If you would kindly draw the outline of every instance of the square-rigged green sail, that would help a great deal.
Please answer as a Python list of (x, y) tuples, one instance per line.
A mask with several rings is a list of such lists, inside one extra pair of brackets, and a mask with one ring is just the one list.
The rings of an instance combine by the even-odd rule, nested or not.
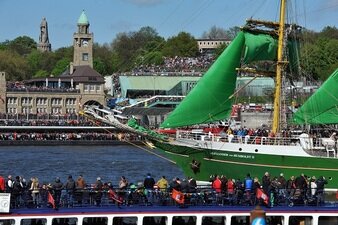
[(299, 109), (293, 116), (293, 122), (296, 124), (334, 124), (338, 123), (338, 68), (322, 85)]
[(160, 126), (164, 128), (170, 128), (201, 124), (224, 119), (228, 117), (231, 111), (233, 102), (229, 97), (233, 94), (236, 86), (237, 74), (236, 70), (240, 65), (242, 53), (245, 53), (243, 60), (243, 62), (248, 63), (257, 60), (273, 60), (276, 58), (277, 46), (277, 41), (269, 35), (263, 34), (253, 34), (241, 31), (232, 42), (218, 58), (193, 89)]

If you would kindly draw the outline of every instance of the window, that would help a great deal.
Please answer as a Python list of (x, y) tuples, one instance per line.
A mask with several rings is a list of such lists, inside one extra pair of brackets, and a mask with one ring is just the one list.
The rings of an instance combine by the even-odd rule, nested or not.
[(8, 97), (7, 99), (7, 103), (10, 104), (17, 104), (17, 98), (15, 97)]
[[(284, 224), (284, 218), (280, 216), (266, 216), (266, 225), (271, 225)], [(250, 217), (248, 216), (232, 216), (231, 220), (231, 224), (251, 224), (250, 221)], [(213, 224), (211, 225), (216, 224), (218, 225), (220, 223), (212, 223)], [(307, 225), (311, 225), (309, 224), (304, 224)], [(289, 225), (291, 225), (290, 223)]]
[(90, 85), (90, 91), (95, 91), (95, 85)]
[(137, 217), (114, 217), (113, 220), (113, 225), (137, 225)]
[(21, 101), (22, 103), (22, 105), (31, 105), (32, 103), (32, 98), (28, 97), (23, 97)]
[(15, 224), (15, 220), (11, 219), (0, 219), (0, 225), (14, 225)]
[(47, 98), (37, 98), (37, 99), (36, 102), (37, 100), (37, 105), (47, 105)]
[(7, 113), (16, 114), (17, 112), (17, 108), (7, 108)]
[[(289, 219), (289, 225), (313, 225), (313, 220), (311, 216), (290, 216)], [(326, 223), (325, 225), (327, 225)]]
[(51, 101), (52, 105), (62, 105), (62, 99), (60, 98), (52, 98)]
[(101, 90), (101, 86), (100, 85), (96, 85), (96, 91), (100, 91)]
[(175, 225), (196, 225), (196, 216), (174, 216), (173, 219), (172, 224)]
[(318, 221), (318, 225), (334, 225), (338, 224), (338, 217), (336, 216), (320, 216)]
[(167, 223), (167, 217), (163, 216), (156, 216), (152, 217), (144, 217), (143, 220), (143, 225), (166, 225)]
[(86, 217), (84, 218), (83, 219), (83, 225), (107, 225), (108, 221), (108, 218), (106, 217)]
[(202, 218), (202, 225), (225, 225), (226, 223), (226, 217), (222, 216), (207, 216)]
[(52, 221), (52, 225), (58, 225), (63, 224), (72, 225), (76, 225), (77, 223), (77, 218), (54, 218)]
[(86, 84), (84, 86), (84, 91), (89, 91), (89, 86), (90, 85)]
[(52, 114), (62, 114), (62, 109), (58, 107), (52, 107), (52, 112), (51, 110)]
[(47, 224), (47, 220), (43, 218), (37, 218), (39, 219), (33, 218), (35, 219), (22, 219), (20, 223), (20, 225), (45, 225)]
[(71, 105), (75, 105), (76, 101), (76, 99), (74, 98), (67, 98), (66, 101), (66, 106)]
[(84, 61), (88, 61), (89, 55), (88, 53), (83, 53), (82, 56), (82, 60)]

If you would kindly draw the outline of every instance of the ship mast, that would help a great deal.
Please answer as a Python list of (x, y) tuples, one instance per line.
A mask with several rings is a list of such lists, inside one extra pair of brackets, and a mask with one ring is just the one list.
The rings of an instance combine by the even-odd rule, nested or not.
[(280, 129), (280, 113), (281, 95), (282, 73), (285, 62), (283, 61), (284, 35), (285, 12), (285, 10), (286, 0), (281, 0), (280, 15), (278, 37), (278, 42), (277, 63), (276, 71), (275, 88), (274, 109), (273, 119), (272, 130), (274, 134), (275, 134), (279, 133)]

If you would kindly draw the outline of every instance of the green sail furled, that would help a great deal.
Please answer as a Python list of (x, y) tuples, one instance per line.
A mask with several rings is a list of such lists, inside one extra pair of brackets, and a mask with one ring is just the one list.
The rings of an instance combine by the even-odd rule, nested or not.
[(337, 69), (307, 101), (303, 104), (293, 116), (292, 120), (296, 124), (334, 124), (338, 123), (338, 69)]
[(231, 111), (233, 102), (230, 97), (234, 92), (236, 86), (237, 74), (236, 70), (240, 65), (242, 53), (245, 45), (245, 50), (244, 61), (247, 63), (257, 60), (270, 60), (275, 59), (276, 53), (272, 53), (278, 49), (275, 40), (268, 35), (262, 34), (252, 34), (244, 32), (240, 32), (232, 42), (218, 58), (197, 84), (194, 88), (160, 126), (164, 128), (170, 128), (186, 126), (211, 122), (224, 119), (228, 117)]
[(271, 60), (276, 59), (277, 54), (278, 42), (278, 41), (269, 35), (261, 34), (257, 34), (245, 33), (245, 49), (244, 60), (243, 58), (244, 63), (248, 63), (259, 60)]

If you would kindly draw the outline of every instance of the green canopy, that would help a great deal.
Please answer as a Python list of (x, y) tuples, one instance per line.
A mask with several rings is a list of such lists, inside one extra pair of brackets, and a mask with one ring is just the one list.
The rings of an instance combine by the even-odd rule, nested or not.
[(292, 121), (296, 124), (334, 124), (338, 123), (338, 68), (322, 85), (298, 110), (293, 116)]
[(197, 124), (207, 123), (212, 121), (221, 120), (228, 117), (231, 111), (233, 103), (230, 97), (234, 92), (236, 85), (237, 74), (236, 70), (240, 65), (242, 53), (245, 49), (244, 62), (249, 63), (255, 60), (274, 60), (276, 56), (277, 46), (276, 40), (265, 34), (253, 34), (241, 31), (232, 42), (218, 58), (197, 84), (194, 88), (160, 126), (164, 128), (169, 128), (187, 126)]

